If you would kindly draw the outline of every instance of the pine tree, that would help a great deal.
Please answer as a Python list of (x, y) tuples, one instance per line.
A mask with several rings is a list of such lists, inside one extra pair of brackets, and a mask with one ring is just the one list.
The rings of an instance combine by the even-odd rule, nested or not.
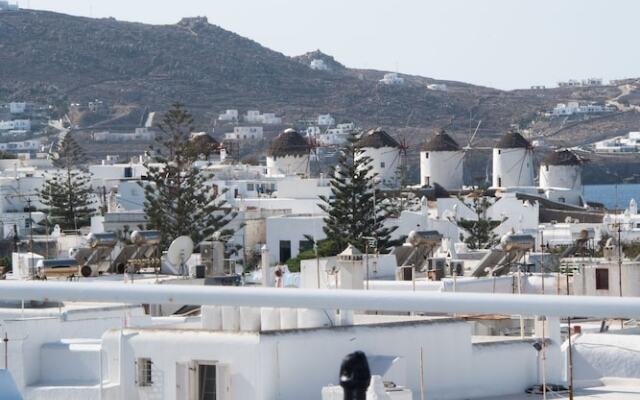
[(71, 134), (67, 134), (59, 143), (55, 152), (51, 155), (53, 163), (59, 170), (47, 179), (38, 193), (43, 204), (47, 207), (48, 213), (46, 224), (50, 226), (57, 224), (64, 230), (75, 230), (90, 224), (90, 219), (95, 211), (92, 202), (92, 189), (90, 185), (90, 176), (82, 170), (86, 163), (87, 159), (83, 150), (73, 138)]
[[(379, 250), (384, 250), (390, 242), (390, 235), (397, 227), (385, 228), (385, 221), (388, 216), (388, 206), (379, 195), (375, 197), (375, 174), (372, 174), (371, 158), (362, 154), (363, 150), (357, 147), (355, 143), (357, 139), (353, 134), (346, 147), (340, 152), (338, 164), (332, 171), (332, 178), (330, 182), (331, 192), (331, 197), (319, 196), (323, 203), (319, 207), (328, 214), (324, 220), (325, 224), (324, 231), (329, 241), (333, 243), (333, 249), (336, 254), (341, 251), (350, 243), (363, 251), (371, 237), (375, 238), (376, 246)], [(374, 247), (369, 245), (370, 250)]]
[(168, 246), (171, 241), (179, 236), (185, 235), (190, 236), (196, 244), (208, 238), (213, 234), (222, 230), (236, 215), (221, 197), (224, 192), (219, 193), (208, 181), (212, 176), (201, 171), (194, 165), (201, 155), (196, 142), (190, 140), (193, 129), (193, 116), (178, 102), (165, 114), (159, 126), (162, 134), (158, 136), (156, 148), (152, 149), (155, 156), (154, 162), (146, 161), (149, 183), (145, 187), (145, 211), (147, 219), (147, 228), (160, 230), (163, 246)]
[(493, 230), (504, 221), (492, 220), (487, 217), (487, 211), (491, 204), (488, 202), (485, 190), (479, 189), (473, 193), (473, 199), (472, 208), (476, 214), (477, 219), (473, 220), (468, 220), (463, 218), (456, 220), (458, 226), (467, 232), (466, 238), (461, 235), (461, 237), (470, 249), (485, 249), (490, 248), (498, 243), (499, 239), (498, 235)]

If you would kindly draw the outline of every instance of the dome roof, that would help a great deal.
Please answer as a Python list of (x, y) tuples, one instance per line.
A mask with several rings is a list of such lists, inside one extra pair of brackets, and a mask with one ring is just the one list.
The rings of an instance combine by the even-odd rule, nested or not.
[(422, 148), (423, 151), (460, 151), (461, 149), (457, 142), (443, 130), (439, 130)]
[(289, 155), (308, 155), (310, 147), (306, 139), (295, 130), (290, 128), (279, 134), (271, 144), (268, 149), (267, 154), (268, 156), (277, 157), (281, 157)]
[(495, 146), (495, 148), (501, 149), (520, 148), (530, 149), (532, 146), (519, 132), (511, 130), (507, 133), (499, 140)]
[(567, 149), (555, 151), (548, 154), (542, 162), (543, 165), (568, 166), (577, 165), (581, 165), (585, 160), (579, 157), (572, 151)]
[(399, 148), (400, 144), (392, 137), (382, 129), (383, 128), (378, 127), (367, 132), (361, 136), (359, 140), (355, 144), (355, 146), (361, 148), (375, 148), (390, 147)]

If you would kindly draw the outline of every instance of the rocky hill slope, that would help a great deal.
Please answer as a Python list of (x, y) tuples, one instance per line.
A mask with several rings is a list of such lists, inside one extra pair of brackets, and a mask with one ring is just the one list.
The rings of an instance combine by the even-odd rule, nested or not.
[[(327, 55), (316, 51), (293, 59), (207, 22), (206, 18), (190, 18), (173, 25), (149, 25), (106, 19), (93, 19), (40, 11), (22, 10), (17, 12), (0, 13), (0, 100), (23, 99), (41, 99), (57, 104), (89, 101), (98, 97), (111, 105), (160, 111), (175, 101), (183, 102), (196, 113), (198, 123), (208, 129), (218, 112), (226, 108), (257, 109), (282, 114), (287, 122), (328, 112), (339, 118), (354, 119), (364, 127), (379, 126), (402, 129), (419, 142), (433, 128), (445, 126), (464, 140), (475, 121), (483, 120), (480, 140), (493, 138), (513, 123), (528, 124), (541, 111), (547, 110), (558, 102), (572, 100), (605, 100), (621, 94), (617, 87), (503, 91), (456, 82), (447, 82), (447, 92), (428, 90), (426, 85), (438, 81), (423, 77), (403, 75), (407, 83), (402, 86), (388, 86), (377, 83), (385, 72), (349, 69)], [(334, 66), (331, 71), (314, 71), (307, 63), (318, 56)]]

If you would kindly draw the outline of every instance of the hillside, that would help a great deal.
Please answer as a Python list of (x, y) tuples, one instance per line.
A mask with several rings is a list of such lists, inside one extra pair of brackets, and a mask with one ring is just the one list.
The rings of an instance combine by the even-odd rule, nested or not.
[[(174, 25), (150, 25), (117, 21), (113, 19), (93, 19), (40, 11), (24, 11), (0, 13), (0, 99), (40, 98), (54, 102), (84, 102), (97, 98), (106, 100), (110, 105), (148, 107), (151, 111), (162, 110), (175, 101), (182, 101), (196, 112), (200, 125), (210, 124), (216, 113), (225, 108), (255, 108), (284, 115), (286, 121), (292, 122), (299, 118), (329, 112), (340, 118), (354, 119), (363, 126), (412, 127), (427, 129), (442, 126), (467, 134), (470, 118), (483, 120), (483, 132), (492, 137), (514, 123), (528, 122), (538, 111), (547, 110), (560, 100), (604, 98), (617, 95), (617, 88), (603, 88), (599, 91), (576, 89), (502, 91), (456, 82), (447, 82), (449, 92), (427, 91), (426, 84), (439, 81), (428, 78), (404, 75), (407, 84), (400, 87), (380, 85), (377, 81), (385, 72), (349, 69), (327, 55), (318, 52), (291, 58), (207, 22), (206, 18), (191, 18)], [(306, 61), (319, 56), (328, 60), (336, 67), (332, 72), (310, 70)]]

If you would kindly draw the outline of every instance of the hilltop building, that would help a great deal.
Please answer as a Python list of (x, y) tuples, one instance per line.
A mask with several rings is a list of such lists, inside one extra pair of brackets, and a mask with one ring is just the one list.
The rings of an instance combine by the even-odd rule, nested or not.
[(389, 85), (402, 85), (405, 83), (404, 78), (400, 77), (399, 77), (397, 73), (387, 73), (378, 81), (382, 84)]
[(325, 63), (325, 61), (321, 59), (313, 59), (310, 63), (310, 68), (314, 70), (324, 71), (328, 71), (330, 70), (329, 66)]
[(593, 146), (595, 152), (602, 153), (631, 153), (640, 151), (640, 132), (637, 132), (629, 132), (627, 136), (622, 136), (597, 142)]
[(225, 140), (251, 141), (263, 140), (264, 135), (262, 126), (235, 126), (233, 132), (225, 133)]
[(10, 1), (4, 0), (0, 0), (0, 12), (5, 11), (17, 11), (20, 9), (19, 8), (18, 4), (12, 4), (8, 2)]
[(218, 120), (224, 122), (237, 122), (239, 118), (238, 110), (234, 109), (227, 109), (226, 111), (218, 116)]

